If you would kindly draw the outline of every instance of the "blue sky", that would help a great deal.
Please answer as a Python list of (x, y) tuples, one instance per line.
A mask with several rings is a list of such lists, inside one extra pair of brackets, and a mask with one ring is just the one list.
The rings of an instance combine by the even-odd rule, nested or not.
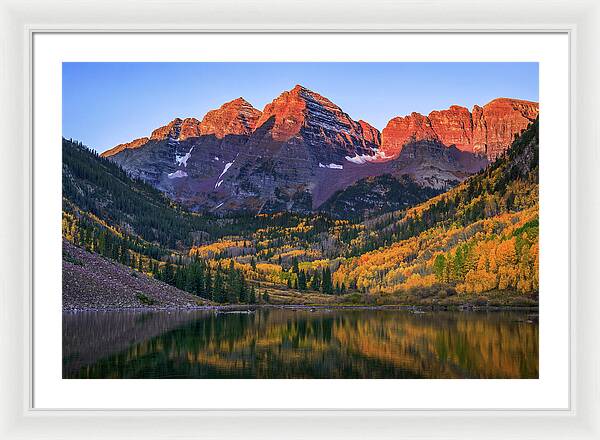
[(457, 104), (471, 109), (475, 104), (482, 105), (497, 97), (507, 97), (538, 101), (538, 63), (63, 63), (63, 136), (76, 139), (101, 152), (117, 144), (148, 135), (154, 129), (167, 123), (176, 117), (195, 117), (201, 120), (207, 111), (217, 108), (225, 102), (242, 96), (260, 110), (282, 92), (300, 84), (330, 99), (356, 120), (364, 119), (381, 130), (392, 117), (405, 115), (415, 111), (425, 114)]

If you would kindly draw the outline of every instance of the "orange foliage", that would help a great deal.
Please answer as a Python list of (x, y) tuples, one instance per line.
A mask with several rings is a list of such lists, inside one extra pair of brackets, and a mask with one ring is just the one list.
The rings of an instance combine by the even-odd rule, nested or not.
[[(446, 229), (439, 227), (430, 229), (417, 236), (393, 244), (387, 247), (345, 260), (333, 275), (334, 283), (342, 283), (370, 293), (391, 293), (401, 290), (432, 287), (436, 284), (453, 284), (460, 292), (478, 294), (492, 290), (507, 290), (529, 293), (536, 292), (538, 287), (539, 258), (537, 228), (538, 207), (536, 206), (517, 213), (506, 213), (465, 226), (452, 226)], [(435, 259), (443, 255), (438, 272), (434, 267)]]

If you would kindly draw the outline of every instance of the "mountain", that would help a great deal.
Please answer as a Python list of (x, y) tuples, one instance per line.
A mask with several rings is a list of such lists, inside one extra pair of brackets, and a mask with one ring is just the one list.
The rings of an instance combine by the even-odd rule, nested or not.
[(266, 212), (285, 210), (309, 212), (316, 208), (332, 193), (365, 176), (381, 174), (377, 166), (366, 167), (352, 161), (375, 158), (380, 142), (380, 132), (365, 121), (356, 122), (328, 99), (301, 86), (283, 93), (260, 112), (241, 98), (225, 104), (219, 109), (208, 112), (201, 122), (192, 118), (178, 119), (154, 131), (150, 137), (114, 147), (101, 155), (121, 166), (131, 176), (142, 179), (161, 190), (170, 197), (196, 210), (223, 212), (241, 211)]
[(223, 104), (219, 109), (208, 112), (201, 122), (194, 118), (175, 119), (168, 124), (153, 131), (149, 138), (143, 138), (132, 143), (120, 145), (103, 153), (102, 157), (107, 158), (121, 166), (130, 176), (141, 179), (162, 191), (171, 198), (187, 205), (200, 207), (219, 204), (213, 193), (218, 176), (233, 163), (238, 154), (242, 151), (261, 114), (242, 98)]
[(440, 193), (433, 188), (420, 186), (412, 178), (407, 175), (396, 177), (390, 174), (364, 178), (342, 190), (337, 191), (320, 207), (320, 211), (327, 212), (335, 218), (346, 218), (359, 219), (380, 214), (391, 211), (398, 211), (423, 202)]
[(214, 185), (226, 210), (247, 209), (263, 212), (290, 210), (298, 212), (310, 212), (321, 204), (333, 191), (354, 181), (357, 173), (347, 168), (353, 168), (347, 158), (364, 157), (375, 157), (378, 146), (375, 129), (366, 123), (361, 124), (350, 118), (341, 108), (322, 96), (299, 85), (283, 93), (265, 107), (254, 131), (245, 146), (244, 150)]
[(409, 175), (415, 182), (424, 187), (445, 191), (459, 183), (469, 176), (478, 172), (488, 164), (488, 160), (483, 156), (460, 150), (453, 145), (447, 146), (437, 140), (419, 140), (406, 143), (397, 158), (388, 162), (392, 167), (394, 175)]
[[(355, 121), (337, 105), (325, 97), (298, 84), (273, 100), (260, 112), (241, 97), (208, 112), (200, 122), (196, 118), (176, 119), (152, 132), (149, 137), (118, 145), (101, 154), (120, 166), (132, 177), (141, 179), (164, 192), (167, 196), (193, 210), (222, 214), (239, 212), (264, 213), (287, 211), (302, 213), (315, 212), (335, 194), (362, 180), (362, 188), (369, 178), (389, 174), (398, 179), (407, 176), (420, 186), (438, 191), (448, 189), (484, 167), (503, 152), (513, 139), (537, 113), (537, 103), (500, 98), (489, 103), (482, 108), (476, 106), (471, 113), (463, 107), (453, 106), (448, 110), (433, 112), (427, 117), (414, 113), (406, 117), (392, 119), (382, 133), (364, 120)], [(374, 204), (380, 206), (404, 206), (404, 202), (379, 200)], [(348, 194), (355, 194), (351, 187)]]
[(377, 246), (390, 242), (402, 240), (432, 227), (440, 226), (444, 227), (459, 226), (463, 227), (473, 222), (504, 213), (520, 211), (534, 207), (538, 203), (539, 141), (539, 119), (536, 119), (529, 127), (518, 136), (504, 155), (481, 171), (471, 176), (452, 189), (412, 208), (401, 212), (391, 212), (365, 222), (372, 233), (369, 239), (373, 241), (373, 234), (378, 235)]
[[(262, 127), (268, 132), (269, 136), (265, 139), (264, 132), (252, 138), (251, 145), (257, 144), (258, 149), (268, 150), (271, 142), (279, 142), (286, 143), (295, 139), (302, 140), (307, 153), (324, 163), (343, 160), (345, 156), (362, 155), (373, 155), (377, 145), (372, 141), (374, 128), (364, 121), (362, 124), (351, 119), (341, 108), (324, 97), (297, 84), (293, 89), (282, 94), (265, 107), (257, 126)], [(364, 127), (369, 132), (366, 137), (363, 132)]]
[(108, 159), (99, 156), (81, 144), (71, 140), (63, 139), (62, 146), (63, 229), (69, 231), (71, 227), (84, 224), (90, 227), (91, 234), (97, 237), (101, 232), (110, 235), (120, 246), (129, 244), (121, 242), (128, 237), (136, 243), (136, 251), (157, 258), (156, 248), (169, 249), (186, 249), (195, 244), (214, 241), (224, 236), (244, 234), (249, 230), (268, 226), (267, 219), (253, 217), (224, 219), (214, 216), (193, 213), (176, 204), (164, 194), (143, 180), (133, 178), (116, 164)]
[(381, 153), (387, 157), (394, 158), (398, 156), (407, 143), (417, 140), (436, 140), (448, 146), (455, 145), (458, 150), (484, 155), (492, 162), (509, 147), (515, 137), (537, 118), (539, 111), (539, 103), (515, 99), (499, 98), (491, 101), (483, 106), (474, 106), (472, 112), (462, 106), (451, 106), (448, 110), (433, 111), (427, 116), (412, 112), (409, 116), (392, 118), (382, 132)]
[(261, 116), (261, 112), (255, 108), (243, 98), (241, 97), (222, 105), (219, 109), (210, 111), (206, 114), (199, 126), (199, 135), (213, 135), (218, 138), (221, 139), (228, 135), (250, 135), (256, 127)]

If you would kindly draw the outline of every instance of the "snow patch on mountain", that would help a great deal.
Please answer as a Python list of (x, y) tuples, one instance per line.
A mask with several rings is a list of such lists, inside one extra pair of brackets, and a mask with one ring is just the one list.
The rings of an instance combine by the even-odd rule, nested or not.
[(343, 169), (343, 165), (339, 165), (334, 163), (332, 163), (325, 165), (321, 163), (319, 163), (319, 167), (321, 168), (338, 169)]
[(176, 171), (168, 174), (168, 178), (171, 179), (179, 178), (188, 177), (188, 175), (185, 171), (179, 170)]
[(221, 174), (220, 174), (218, 178), (220, 179), (228, 170), (233, 164), (235, 162), (229, 162), (231, 163), (226, 163), (224, 169)]
[(358, 155), (358, 154), (353, 157), (347, 156), (345, 156), (345, 159), (350, 162), (357, 164), (364, 164), (373, 160), (374, 160), (374, 156), (364, 155)]
[(365, 155), (367, 154), (360, 155), (356, 154), (354, 157), (346, 156), (345, 155), (345, 159), (352, 163), (359, 164), (364, 164), (368, 162), (373, 162), (375, 161), (389, 159), (384, 152), (377, 151), (375, 155)]
[(187, 167), (187, 162), (188, 160), (191, 156), (191, 151), (192, 153), (194, 147), (192, 146), (188, 152), (183, 156), (176, 155), (175, 160), (175, 161), (178, 165), (179, 166), (184, 165), (182, 166)]

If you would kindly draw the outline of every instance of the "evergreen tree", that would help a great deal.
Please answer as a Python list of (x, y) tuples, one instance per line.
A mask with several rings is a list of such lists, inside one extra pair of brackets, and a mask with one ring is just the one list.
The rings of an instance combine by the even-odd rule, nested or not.
[(214, 291), (212, 276), (211, 271), (209, 267), (207, 267), (206, 270), (204, 280), (204, 297), (209, 300), (212, 300), (217, 301)]
[(223, 282), (220, 266), (218, 266), (214, 278), (213, 297), (214, 301), (221, 303), (226, 302), (227, 298), (225, 292)]
[(319, 272), (315, 272), (311, 278), (310, 287), (311, 290), (320, 290), (321, 286), (321, 277), (319, 276)]
[(193, 289), (196, 294), (202, 297), (206, 297), (206, 293), (204, 288), (205, 284), (204, 275), (204, 267), (196, 261), (196, 273), (194, 277), (193, 283), (194, 285)]
[(196, 287), (195, 279), (196, 275), (196, 268), (195, 264), (191, 264), (193, 265), (188, 266), (186, 271), (185, 272), (185, 285), (184, 289), (189, 292), (197, 294), (195, 287)]
[(327, 268), (323, 268), (322, 272), (321, 287), (321, 292), (327, 294), (331, 294), (333, 293), (333, 289), (331, 273), (329, 267), (325, 267)]
[(443, 281), (444, 272), (445, 268), (445, 257), (442, 253), (435, 257), (433, 269), (436, 276), (438, 280)]
[(237, 299), (238, 299), (240, 303), (247, 303), (249, 299), (249, 297), (246, 282), (244, 277), (241, 271), (239, 271), (238, 274), (238, 286)]
[(174, 285), (175, 283), (175, 276), (174, 271), (170, 258), (168, 258), (164, 268), (162, 279), (162, 281), (166, 282), (168, 284)]
[(306, 275), (304, 271), (303, 270), (299, 270), (301, 271), (298, 274), (298, 289), (301, 290), (306, 290), (307, 288)]
[(129, 259), (129, 263), (132, 269), (136, 269), (138, 266), (138, 261), (136, 258), (135, 254), (131, 254)]

